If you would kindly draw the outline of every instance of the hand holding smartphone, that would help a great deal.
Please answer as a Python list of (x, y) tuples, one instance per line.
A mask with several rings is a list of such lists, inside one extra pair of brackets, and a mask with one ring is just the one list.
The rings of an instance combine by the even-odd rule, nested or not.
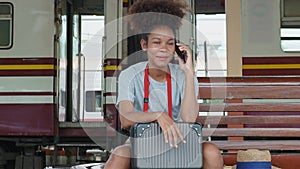
[(175, 51), (180, 58), (184, 61), (185, 64), (186, 62), (186, 60), (185, 51), (180, 51), (179, 47), (176, 43), (175, 46)]

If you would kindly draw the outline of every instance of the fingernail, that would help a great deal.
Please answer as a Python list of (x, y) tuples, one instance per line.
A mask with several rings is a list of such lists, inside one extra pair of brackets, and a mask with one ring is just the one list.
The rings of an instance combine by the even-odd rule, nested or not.
[(174, 145), (170, 144), (171, 147), (174, 147), (172, 146)]
[(184, 141), (183, 139), (183, 143), (186, 143), (185, 139)]
[(175, 145), (176, 148), (178, 148), (178, 145)]

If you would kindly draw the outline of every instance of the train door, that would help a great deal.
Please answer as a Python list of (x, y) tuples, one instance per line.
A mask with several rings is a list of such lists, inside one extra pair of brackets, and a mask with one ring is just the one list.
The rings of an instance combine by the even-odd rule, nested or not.
[(56, 17), (58, 30), (60, 30), (57, 36), (57, 53), (59, 60), (59, 121), (71, 121), (75, 122), (84, 121), (102, 121), (101, 108), (101, 83), (102, 61), (102, 39), (104, 35), (104, 0), (99, 1), (93, 0), (80, 1), (60, 0), (57, 3)]
[(196, 22), (195, 26), (197, 30), (196, 32), (197, 42), (197, 57), (196, 68), (197, 76), (226, 76), (227, 72), (226, 49), (226, 23), (225, 4), (225, 0), (219, 0), (213, 2), (209, 0), (204, 0), (200, 1), (195, 1), (195, 6)]
[(59, 31), (56, 36), (56, 42), (58, 62), (58, 88), (59, 118), (60, 121), (79, 121), (79, 113), (80, 83), (80, 60), (79, 33), (79, 15), (74, 12), (74, 5), (72, 1), (66, 0), (57, 1), (56, 2), (56, 25)]
[(104, 25), (105, 20), (104, 11), (104, 0), (99, 1), (84, 1), (80, 8), (79, 12), (80, 16), (80, 32), (81, 46), (80, 44), (82, 58), (81, 63), (81, 82), (80, 89), (81, 87), (80, 102), (80, 121), (89, 122), (103, 121), (102, 108), (102, 63), (104, 50), (103, 49), (104, 47), (102, 42), (104, 37)]

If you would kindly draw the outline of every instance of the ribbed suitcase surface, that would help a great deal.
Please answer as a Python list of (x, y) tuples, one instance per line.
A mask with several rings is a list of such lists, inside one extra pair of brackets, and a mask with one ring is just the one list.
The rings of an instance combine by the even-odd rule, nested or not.
[(200, 124), (194, 123), (177, 123), (186, 140), (187, 143), (185, 144), (181, 142), (178, 144), (178, 148), (172, 147), (171, 148), (169, 144), (165, 143), (163, 135), (159, 126), (157, 123), (138, 123), (132, 127), (130, 132), (131, 136), (131, 162), (132, 168), (141, 169), (162, 168), (196, 168), (198, 169), (202, 167), (202, 139), (201, 135), (202, 127)]

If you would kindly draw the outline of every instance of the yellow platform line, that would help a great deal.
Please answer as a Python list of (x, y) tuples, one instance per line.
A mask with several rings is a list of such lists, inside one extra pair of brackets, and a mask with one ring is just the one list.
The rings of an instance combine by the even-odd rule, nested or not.
[(243, 65), (242, 68), (245, 69), (300, 69), (300, 64), (261, 64), (251, 65), (253, 64), (249, 65), (250, 64), (246, 65)]
[(54, 65), (44, 64), (39, 65), (33, 64), (35, 65), (0, 65), (0, 70), (41, 70), (48, 69), (46, 70), (53, 69), (56, 67)]

